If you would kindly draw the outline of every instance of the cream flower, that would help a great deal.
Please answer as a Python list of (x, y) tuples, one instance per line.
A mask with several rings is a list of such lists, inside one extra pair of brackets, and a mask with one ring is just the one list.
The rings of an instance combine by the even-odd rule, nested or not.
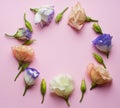
[(86, 22), (97, 22), (97, 20), (95, 20), (87, 16), (84, 10), (81, 6), (79, 2), (77, 2), (77, 3), (73, 8), (72, 6), (71, 12), (69, 16), (68, 24), (72, 27), (78, 30), (80, 30), (83, 26), (85, 23)]
[(12, 46), (12, 50), (14, 55), (17, 60), (18, 60), (19, 64), (18, 71), (20, 69), (19, 73), (17, 75), (14, 80), (15, 82), (16, 80), (21, 73), (23, 71), (30, 65), (30, 61), (31, 63), (34, 57), (34, 51), (30, 46), (22, 45), (18, 45), (13, 47)]
[(34, 56), (34, 51), (30, 46), (22, 45), (18, 45), (13, 47), (12, 46), (12, 50), (15, 57), (18, 61), (31, 62), (33, 60)]
[(98, 85), (102, 85), (106, 83), (108, 83), (112, 81), (112, 79), (107, 70), (102, 66), (93, 66), (95, 65), (91, 63), (91, 64), (88, 65), (87, 70), (92, 81), (92, 86), (93, 86), (91, 89), (95, 88), (94, 87), (94, 86)]
[(78, 30), (80, 30), (83, 26), (85, 22), (86, 18), (86, 15), (84, 10), (81, 6), (80, 3), (77, 3), (73, 8), (72, 6), (71, 14), (70, 12), (68, 23), (69, 25)]
[(60, 75), (56, 77), (50, 82), (50, 90), (53, 94), (54, 93), (59, 96), (65, 99), (66, 102), (69, 107), (69, 104), (68, 99), (72, 92), (73, 92), (74, 88), (74, 83), (72, 77), (69, 75)]

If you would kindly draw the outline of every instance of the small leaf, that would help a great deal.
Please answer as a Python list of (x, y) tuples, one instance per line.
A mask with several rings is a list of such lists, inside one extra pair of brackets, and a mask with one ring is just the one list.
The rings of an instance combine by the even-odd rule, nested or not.
[(28, 40), (24, 42), (23, 45), (30, 45), (36, 40)]
[(92, 81), (90, 90), (92, 90), (97, 87), (97, 84), (93, 82)]
[(93, 53), (94, 58), (98, 61), (97, 62), (101, 64), (106, 68), (106, 67), (103, 60), (101, 56), (95, 53)]
[(98, 23), (94, 23), (93, 26), (93, 30), (97, 33), (103, 34), (102, 30), (99, 24)]
[(31, 8), (29, 9), (35, 13), (37, 13), (39, 9), (37, 8), (33, 8), (35, 9)]
[(26, 19), (26, 14), (24, 14), (24, 18), (25, 26), (32, 32), (33, 31), (31, 23)]
[(25, 63), (21, 62), (24, 64), (20, 64), (20, 61), (19, 63), (19, 67), (18, 67), (20, 70), (16, 76), (14, 80), (15, 82), (19, 76), (30, 64), (31, 63)]

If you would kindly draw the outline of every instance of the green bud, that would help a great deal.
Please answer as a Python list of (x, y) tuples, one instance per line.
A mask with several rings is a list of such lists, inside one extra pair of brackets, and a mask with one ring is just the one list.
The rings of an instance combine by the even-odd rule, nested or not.
[(43, 105), (44, 99), (44, 97), (46, 93), (46, 82), (43, 78), (40, 86), (42, 97), (41, 105), (42, 103)]
[(92, 17), (87, 16), (86, 18), (86, 22), (97, 22), (99, 21), (91, 18)]
[(62, 18), (64, 13), (67, 11), (68, 7), (66, 7), (63, 11), (56, 16), (55, 21), (57, 23), (59, 23), (60, 22)]
[(30, 64), (31, 63), (25, 63), (21, 61), (20, 60), (18, 69), (20, 69), (20, 70), (16, 76), (14, 80), (15, 82), (19, 76)]
[(105, 69), (106, 67), (106, 65), (105, 65), (103, 60), (101, 56), (95, 53), (93, 53), (93, 55), (97, 62), (103, 65), (104, 67)]
[(98, 23), (94, 23), (93, 26), (93, 30), (97, 33), (103, 34), (102, 30), (99, 24)]
[(27, 28), (32, 32), (33, 31), (31, 23), (26, 19), (26, 14), (24, 14), (24, 20), (26, 28)]
[(86, 84), (84, 78), (81, 83), (81, 88), (80, 86), (82, 94), (80, 101), (81, 102), (82, 102), (84, 95), (86, 91)]

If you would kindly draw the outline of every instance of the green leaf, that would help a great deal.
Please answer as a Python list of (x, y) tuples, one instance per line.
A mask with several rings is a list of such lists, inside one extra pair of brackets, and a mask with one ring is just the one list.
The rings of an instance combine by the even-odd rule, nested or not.
[(36, 40), (28, 40), (24, 42), (23, 45), (30, 45)]
[(106, 68), (105, 64), (104, 63), (103, 58), (99, 55), (95, 53), (93, 53), (93, 55), (97, 62), (101, 64)]
[(37, 13), (39, 9), (37, 8), (31, 8), (29, 9), (35, 13)]
[(26, 19), (26, 14), (24, 14), (24, 18), (25, 26), (32, 32), (33, 31), (31, 23)]

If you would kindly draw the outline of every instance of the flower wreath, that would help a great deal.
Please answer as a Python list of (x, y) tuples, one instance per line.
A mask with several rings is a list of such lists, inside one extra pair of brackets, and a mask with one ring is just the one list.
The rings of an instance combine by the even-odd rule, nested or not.
[[(19, 72), (15, 78), (14, 82), (23, 71), (24, 71), (25, 91), (24, 89), (23, 97), (26, 93), (27, 89), (34, 85), (36, 79), (39, 75), (40, 73), (36, 69), (28, 67), (33, 60), (34, 58), (34, 50), (29, 46), (27, 45), (31, 45), (34, 41), (34, 39), (31, 39), (33, 30), (31, 23), (26, 19), (26, 14), (24, 14), (24, 17), (25, 27), (19, 28), (15, 34), (13, 35), (5, 34), (7, 37), (14, 38), (20, 41), (22, 41), (22, 45), (19, 45), (12, 47), (12, 51), (14, 55), (14, 56), (17, 60), (19, 65), (18, 68)], [(112, 45), (111, 44), (112, 36), (110, 36), (110, 34), (103, 33), (103, 32), (99, 24), (98, 25), (98, 20), (95, 20), (88, 16), (86, 14), (84, 10), (81, 6), (79, 2), (78, 1), (76, 5), (72, 7), (70, 15), (69, 14), (68, 25), (69, 25), (73, 28), (79, 31), (80, 30), (81, 30), (84, 24), (88, 22), (94, 22), (93, 26), (93, 30), (98, 34), (99, 34), (97, 38), (92, 41), (94, 47), (101, 52), (103, 52), (107, 57), (108, 59), (111, 49)], [(91, 90), (99, 85), (102, 85), (111, 82), (112, 80), (111, 76), (110, 76), (103, 59), (99, 54), (95, 53), (93, 53), (93, 56), (100, 65), (98, 67), (91, 63), (87, 66), (87, 70), (90, 77), (92, 81), (90, 90)], [(70, 105), (68, 100), (69, 98), (74, 89), (74, 82), (71, 76), (69, 75), (60, 75), (56, 77), (50, 82), (50, 91), (63, 98), (66, 102), (69, 107)], [(49, 25), (53, 19), (54, 13), (54, 6), (44, 5), (46, 6), (42, 6), (39, 8), (31, 8), (30, 10), (35, 13), (35, 19), (34, 17), (35, 24), (39, 24), (41, 28), (45, 28), (44, 27)], [(42, 95), (42, 99), (41, 103), (45, 102), (44, 101), (44, 96), (46, 92), (46, 83), (45, 79), (42, 79), (40, 86), (40, 90)], [(55, 21), (56, 23), (60, 23), (64, 14), (68, 9), (68, 7), (65, 8), (65, 9), (56, 16)], [(82, 95), (80, 101), (81, 103), (84, 96), (84, 94), (86, 91), (86, 86), (85, 79), (83, 79), (81, 83), (81, 89)]]

